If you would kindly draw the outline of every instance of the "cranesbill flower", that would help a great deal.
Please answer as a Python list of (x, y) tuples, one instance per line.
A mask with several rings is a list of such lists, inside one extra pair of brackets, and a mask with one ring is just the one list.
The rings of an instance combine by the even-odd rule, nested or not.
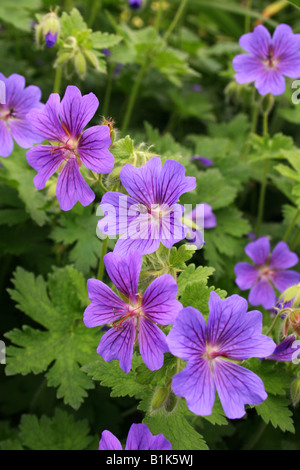
[(143, 254), (149, 254), (154, 252), (159, 248), (160, 242), (169, 249), (177, 242), (185, 238), (187, 229), (181, 221), (184, 207), (176, 203), (183, 193), (193, 190), (196, 186), (196, 179), (192, 177), (185, 177), (185, 169), (178, 161), (167, 160), (163, 166), (159, 157), (154, 157), (141, 167), (137, 168), (127, 163), (120, 172), (120, 181), (130, 196), (115, 192), (108, 192), (103, 196), (100, 206), (106, 216), (97, 223), (100, 232), (110, 235), (122, 234), (115, 246), (115, 252), (125, 254), (134, 249)]
[(248, 298), (250, 304), (256, 306), (261, 305), (266, 309), (271, 309), (276, 303), (276, 297), (274, 287), (281, 292), (300, 281), (300, 273), (287, 269), (294, 266), (298, 263), (298, 256), (294, 253), (290, 251), (288, 245), (284, 242), (279, 242), (275, 247), (272, 254), (270, 256), (270, 243), (267, 237), (261, 237), (245, 246), (245, 253), (250, 257), (254, 264), (254, 266), (246, 262), (237, 263), (234, 269), (236, 276), (236, 283), (241, 290), (251, 289)]
[(278, 345), (276, 347), (272, 354), (268, 357), (265, 358), (277, 361), (291, 361), (297, 358), (300, 353), (300, 340), (296, 341), (296, 336), (294, 335), (290, 335), (290, 336), (286, 338)]
[(193, 157), (192, 155), (191, 161), (198, 161), (204, 165), (204, 166), (209, 167), (213, 165), (214, 163), (211, 159), (204, 157), (196, 155), (194, 155)]
[[(213, 228), (217, 226), (217, 220), (215, 214), (214, 214), (210, 205), (206, 203), (203, 203), (196, 206), (190, 213), (185, 215), (184, 218), (189, 220), (193, 222), (197, 226), (202, 228), (207, 229)], [(188, 242), (194, 244), (198, 248), (204, 244), (205, 244), (201, 230), (196, 228), (192, 228), (194, 229), (188, 231), (186, 238)]]
[(78, 200), (84, 206), (88, 205), (95, 199), (95, 194), (85, 181), (79, 170), (82, 163), (90, 170), (97, 173), (111, 173), (114, 163), (114, 157), (108, 150), (111, 144), (110, 131), (109, 127), (105, 125), (99, 125), (83, 130), (94, 115), (99, 105), (97, 97), (92, 93), (82, 96), (79, 89), (74, 86), (68, 86), (61, 102), (59, 95), (55, 93), (51, 94), (43, 110), (33, 110), (26, 116), (30, 121), (35, 132), (50, 141), (50, 145), (38, 145), (27, 152), (27, 161), (38, 173), (33, 180), (36, 189), (43, 189), (48, 179), (59, 169), (59, 175), (56, 190), (57, 199), (62, 210), (70, 210)]
[(241, 361), (249, 358), (269, 356), (274, 350), (276, 345), (271, 338), (261, 334), (262, 328), (262, 314), (258, 311), (247, 312), (247, 301), (238, 295), (233, 295), (222, 301), (215, 292), (211, 292), (209, 303), (209, 317), (206, 325), (203, 315), (197, 310), (191, 307), (184, 308), (178, 315), (172, 329), (167, 338), (168, 345), (171, 353), (188, 362), (186, 368), (173, 377), (172, 386), (174, 393), (185, 398), (189, 409), (194, 413), (200, 415), (211, 415), (215, 399), (215, 390), (216, 388), (226, 416), (231, 419), (241, 418), (245, 413), (244, 404), (258, 405), (267, 398), (262, 380), (251, 371), (237, 364), (236, 361)]
[[(125, 448), (125, 450), (172, 450), (172, 446), (170, 442), (161, 434), (153, 436), (146, 424), (132, 424), (129, 431)], [(120, 441), (109, 431), (106, 430), (102, 432), (101, 439), (99, 443), (99, 450), (123, 450)]]
[(57, 32), (53, 33), (50, 31), (46, 34), (45, 35), (45, 39), (46, 47), (51, 48), (54, 46), (57, 40)]
[(41, 109), (44, 105), (40, 103), (41, 95), (41, 91), (37, 86), (31, 85), (25, 88), (25, 78), (17, 74), (12, 74), (7, 78), (0, 72), (0, 156), (7, 157), (13, 152), (13, 138), (21, 148), (30, 148), (34, 143), (41, 142), (42, 139), (36, 134), (32, 128), (30, 121), (27, 117), (27, 113), (33, 108), (37, 108)]
[(168, 351), (166, 336), (156, 324), (165, 325), (172, 324), (182, 306), (176, 299), (177, 291), (177, 285), (173, 277), (167, 274), (159, 277), (150, 284), (142, 296), (138, 291), (138, 281), (142, 265), (142, 255), (138, 252), (133, 251), (128, 258), (116, 253), (109, 253), (103, 257), (107, 272), (122, 297), (118, 297), (107, 285), (97, 279), (89, 279), (87, 284), (89, 296), (91, 303), (84, 312), (84, 322), (87, 327), (96, 327), (104, 324), (111, 323), (112, 327), (101, 339), (97, 351), (107, 362), (118, 358), (121, 369), (127, 373), (130, 371), (134, 346), (137, 341), (139, 342), (139, 350), (146, 365), (151, 371), (162, 367), (164, 359), (164, 353)]
[(239, 84), (254, 82), (255, 86), (260, 94), (263, 95), (270, 93), (274, 95), (279, 95), (285, 92), (285, 76), (292, 78), (299, 78), (300, 74), (300, 34), (294, 34), (290, 26), (283, 23), (276, 27), (272, 38), (267, 28), (262, 25), (257, 26), (253, 32), (245, 34), (239, 40), (240, 46), (250, 54), (238, 54), (233, 60), (233, 67), (236, 72), (235, 79)]
[(140, 8), (142, 4), (142, 0), (129, 0), (128, 3), (130, 7), (131, 8), (135, 10), (141, 9)]

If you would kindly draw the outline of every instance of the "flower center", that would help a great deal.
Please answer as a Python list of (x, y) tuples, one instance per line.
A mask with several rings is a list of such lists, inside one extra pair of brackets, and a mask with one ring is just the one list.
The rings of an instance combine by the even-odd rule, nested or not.
[(150, 209), (149, 207), (148, 209), (148, 213), (150, 214), (158, 221), (162, 218), (163, 214), (162, 208), (161, 208), (159, 204), (155, 204), (157, 205), (151, 205)]
[(202, 357), (206, 359), (211, 360), (219, 356), (220, 356), (217, 346), (213, 346), (209, 344), (206, 344), (206, 348), (205, 352)]
[(274, 59), (274, 52), (272, 47), (270, 47), (269, 51), (265, 60), (263, 60), (264, 63), (269, 70), (271, 68), (276, 69), (276, 68), (278, 61), (277, 59)]
[(141, 304), (140, 302), (136, 304), (128, 304), (128, 308), (127, 312), (129, 312), (120, 320), (122, 321), (117, 321), (113, 326), (118, 329), (124, 328), (123, 327), (123, 322), (129, 319), (130, 318), (134, 319), (138, 319), (141, 316), (143, 316), (142, 307), (141, 309)]
[(10, 118), (15, 117), (15, 110), (13, 108), (7, 109), (0, 105), (0, 119), (7, 121)]
[(263, 279), (270, 280), (273, 276), (273, 270), (268, 267), (269, 266), (265, 266), (261, 268), (260, 269), (260, 278)]

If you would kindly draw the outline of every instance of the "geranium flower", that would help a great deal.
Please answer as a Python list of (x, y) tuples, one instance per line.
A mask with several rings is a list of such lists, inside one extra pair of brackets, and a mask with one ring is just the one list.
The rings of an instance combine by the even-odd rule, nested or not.
[(95, 327), (109, 323), (113, 326), (101, 339), (97, 351), (107, 362), (118, 358), (121, 369), (127, 373), (130, 371), (134, 346), (137, 341), (139, 342), (139, 350), (146, 365), (151, 371), (162, 367), (164, 359), (164, 353), (168, 351), (166, 336), (156, 324), (165, 325), (172, 324), (182, 306), (176, 299), (177, 291), (177, 285), (173, 277), (167, 274), (159, 277), (150, 284), (142, 296), (138, 291), (138, 281), (142, 265), (142, 255), (138, 252), (133, 251), (128, 258), (116, 253), (109, 253), (104, 256), (104, 262), (109, 276), (120, 293), (122, 297), (118, 297), (107, 285), (97, 279), (89, 279), (87, 284), (89, 296), (91, 303), (84, 312), (84, 322), (87, 327)]
[(99, 105), (97, 97), (92, 93), (82, 96), (79, 89), (74, 86), (68, 86), (61, 102), (59, 95), (55, 93), (51, 94), (43, 110), (32, 110), (27, 116), (36, 132), (45, 139), (49, 140), (51, 145), (38, 145), (27, 152), (28, 163), (38, 172), (33, 181), (36, 189), (43, 189), (48, 179), (59, 169), (59, 175), (56, 190), (57, 198), (61, 209), (66, 211), (71, 209), (78, 200), (84, 206), (88, 205), (94, 200), (95, 195), (84, 179), (79, 170), (82, 163), (90, 170), (99, 173), (108, 173), (112, 171), (114, 163), (114, 157), (108, 150), (111, 144), (110, 131), (108, 125), (95, 126), (83, 131), (88, 122), (92, 119)]
[(209, 167), (213, 165), (214, 163), (211, 159), (204, 157), (196, 155), (195, 155), (191, 157), (191, 161), (198, 161), (204, 165), (204, 166)]
[(7, 78), (0, 72), (0, 81), (5, 85), (1, 85), (0, 113), (0, 156), (7, 157), (13, 152), (13, 138), (21, 148), (30, 148), (34, 143), (41, 142), (42, 139), (33, 131), (30, 120), (27, 117), (27, 113), (33, 108), (37, 108), (42, 109), (44, 105), (40, 103), (41, 95), (41, 91), (37, 86), (31, 85), (25, 88), (25, 78), (17, 74), (12, 74)]
[(188, 362), (186, 368), (173, 377), (172, 386), (174, 393), (185, 398), (189, 409), (194, 413), (200, 415), (211, 415), (214, 403), (216, 388), (225, 413), (229, 419), (241, 418), (245, 413), (244, 404), (258, 405), (267, 398), (262, 380), (251, 371), (237, 364), (236, 361), (241, 361), (249, 358), (269, 356), (274, 350), (276, 345), (271, 338), (261, 334), (262, 328), (262, 314), (258, 311), (247, 312), (247, 301), (238, 295), (233, 295), (222, 301), (215, 292), (211, 292), (209, 303), (209, 317), (206, 325), (202, 313), (191, 307), (184, 308), (178, 315), (172, 329), (167, 338), (168, 345), (171, 353)]
[(250, 257), (255, 266), (245, 262), (237, 263), (234, 269), (236, 276), (236, 283), (241, 290), (251, 289), (248, 298), (250, 304), (256, 306), (261, 305), (266, 309), (271, 309), (276, 303), (276, 296), (273, 286), (281, 292), (291, 286), (300, 282), (300, 274), (294, 270), (286, 270), (298, 263), (298, 256), (294, 253), (290, 251), (288, 245), (284, 242), (279, 242), (275, 247), (270, 257), (270, 243), (267, 237), (261, 237), (245, 246), (245, 253)]
[(238, 54), (233, 60), (233, 67), (236, 72), (235, 79), (239, 84), (254, 82), (255, 86), (260, 94), (263, 95), (270, 93), (274, 95), (279, 95), (285, 92), (285, 76), (292, 78), (299, 78), (300, 74), (300, 34), (294, 34), (290, 26), (283, 23), (276, 27), (272, 38), (267, 28), (262, 25), (257, 26), (253, 32), (245, 34), (239, 40), (240, 46), (250, 54)]
[(115, 192), (108, 192), (103, 196), (100, 206), (106, 216), (97, 223), (100, 232), (110, 235), (122, 234), (117, 242), (114, 251), (125, 255), (134, 249), (143, 254), (149, 254), (154, 252), (159, 248), (160, 242), (169, 249), (177, 242), (185, 238), (187, 228), (183, 224), (181, 220), (184, 211), (184, 207), (176, 203), (183, 193), (193, 190), (196, 186), (196, 179), (192, 177), (185, 177), (185, 169), (178, 161), (167, 160), (163, 166), (159, 157), (154, 157), (141, 167), (137, 168), (127, 163), (122, 169), (120, 175), (121, 182), (130, 196)]
[(290, 336), (286, 338), (278, 345), (276, 347), (272, 354), (273, 355), (271, 355), (265, 358), (268, 359), (278, 361), (291, 361), (297, 358), (300, 353), (300, 340), (296, 341), (296, 336), (294, 335), (290, 335)]
[[(132, 424), (128, 434), (125, 450), (172, 450), (172, 446), (170, 442), (161, 434), (156, 435), (152, 435), (146, 424)], [(120, 441), (109, 431), (106, 430), (102, 432), (101, 439), (99, 443), (99, 450), (123, 450)]]
[(131, 8), (135, 10), (141, 9), (140, 8), (142, 4), (142, 0), (129, 0), (128, 3), (130, 7)]

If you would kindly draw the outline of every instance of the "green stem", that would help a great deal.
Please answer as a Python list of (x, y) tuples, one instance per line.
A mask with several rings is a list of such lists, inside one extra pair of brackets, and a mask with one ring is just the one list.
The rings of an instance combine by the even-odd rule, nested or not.
[(101, 0), (92, 0), (91, 11), (88, 21), (88, 25), (90, 28), (92, 27), (97, 15), (99, 9), (101, 5)]
[[(269, 168), (270, 163), (268, 158), (266, 158), (264, 164), (264, 170), (262, 182), (261, 187), (258, 211), (256, 230), (256, 236), (258, 237), (260, 232), (261, 224), (263, 219), (266, 189), (268, 176)], [(264, 113), (263, 116), (263, 135), (266, 136), (268, 135), (268, 113)]]
[(248, 0), (247, 3), (247, 12), (245, 18), (245, 33), (251, 32), (250, 31), (250, 20), (251, 22), (250, 15), (252, 4), (252, 0)]
[(296, 222), (298, 217), (300, 214), (300, 209), (298, 209), (295, 214), (284, 236), (282, 240), (286, 242), (287, 242), (288, 239)]
[(172, 22), (166, 32), (163, 38), (165, 42), (166, 42), (173, 31), (177, 25), (178, 21), (179, 21), (182, 14), (187, 4), (188, 0), (181, 0), (179, 7)]
[(107, 236), (104, 240), (103, 238), (102, 245), (101, 256), (100, 258), (98, 270), (97, 277), (98, 280), (102, 281), (104, 273), (105, 265), (104, 266), (104, 261), (103, 259), (107, 251), (108, 243), (108, 238)]
[(103, 116), (106, 117), (108, 112), (111, 94), (112, 88), (113, 66), (110, 63), (108, 69), (107, 83), (104, 100), (103, 107)]
[(291, 249), (293, 252), (298, 245), (300, 241), (300, 228), (298, 228), (294, 237), (291, 244)]
[(277, 323), (278, 319), (280, 318), (281, 312), (278, 312), (273, 321), (271, 325), (267, 331), (266, 333), (267, 337), (272, 332), (274, 328)]
[(62, 66), (58, 66), (56, 69), (54, 84), (53, 92), (55, 93), (59, 93), (60, 91), (61, 82), (62, 76), (62, 70), (63, 70)]

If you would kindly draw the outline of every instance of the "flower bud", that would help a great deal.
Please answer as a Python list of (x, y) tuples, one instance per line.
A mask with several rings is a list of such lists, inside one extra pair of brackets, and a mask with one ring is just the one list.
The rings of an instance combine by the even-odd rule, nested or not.
[(157, 389), (153, 397), (152, 404), (151, 403), (152, 410), (155, 410), (161, 407), (166, 400), (168, 396), (169, 390), (167, 387), (161, 387)]
[(130, 8), (132, 8), (134, 10), (139, 10), (142, 5), (142, 0), (129, 0), (128, 3)]
[(58, 17), (55, 11), (52, 11), (42, 17), (42, 18), (38, 17), (39, 23), (35, 27), (36, 33), (36, 37), (37, 45), (40, 46), (44, 43), (50, 48), (54, 46), (58, 38), (60, 31), (60, 22)]
[(295, 408), (299, 403), (300, 401), (300, 377), (298, 377), (292, 382), (291, 386), (290, 391), (292, 403)]
[(263, 98), (261, 102), (261, 109), (263, 114), (269, 114), (273, 107), (275, 102), (274, 97), (271, 93), (267, 93)]
[(81, 79), (84, 79), (86, 72), (86, 60), (83, 54), (82, 54), (79, 50), (75, 56), (74, 61), (74, 63), (75, 69)]

